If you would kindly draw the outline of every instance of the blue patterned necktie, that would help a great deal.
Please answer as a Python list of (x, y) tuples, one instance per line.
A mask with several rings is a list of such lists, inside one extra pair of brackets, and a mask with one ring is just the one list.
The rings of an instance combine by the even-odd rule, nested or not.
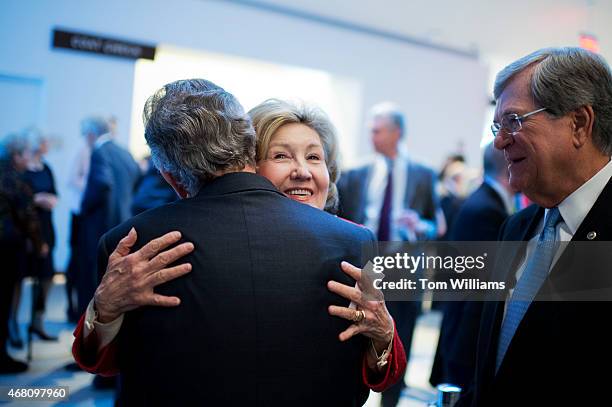
[(556, 225), (563, 221), (558, 208), (555, 207), (549, 210), (546, 218), (544, 228), (540, 235), (535, 251), (516, 285), (507, 307), (506, 314), (502, 324), (496, 358), (496, 373), (497, 373), (512, 339), (523, 317), (547, 276), (554, 256), (556, 247), (555, 243), (556, 229)]

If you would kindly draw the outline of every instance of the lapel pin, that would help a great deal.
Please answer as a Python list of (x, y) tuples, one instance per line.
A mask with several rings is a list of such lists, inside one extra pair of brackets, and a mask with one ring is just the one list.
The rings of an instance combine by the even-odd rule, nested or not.
[(592, 240), (596, 238), (597, 234), (595, 231), (591, 231), (589, 232), (588, 232), (587, 236), (586, 236), (588, 240)]

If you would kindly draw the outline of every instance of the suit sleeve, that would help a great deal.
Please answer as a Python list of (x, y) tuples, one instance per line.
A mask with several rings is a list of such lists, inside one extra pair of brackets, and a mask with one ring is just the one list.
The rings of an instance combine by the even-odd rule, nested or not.
[(435, 173), (431, 170), (427, 171), (429, 179), (428, 182), (429, 189), (430, 187), (429, 196), (430, 198), (429, 207), (427, 211), (428, 218), (435, 222), (436, 220), (437, 211), (440, 209), (440, 200), (438, 195), (436, 185), (437, 187), (437, 179)]
[(424, 177), (423, 177), (425, 184), (423, 190), (426, 191), (426, 202), (421, 215), (423, 221), (428, 225), (427, 229), (419, 239), (432, 240), (437, 238), (438, 228), (437, 215), (439, 210), (441, 210), (440, 206), (440, 202), (436, 187), (437, 181), (435, 174), (432, 170), (425, 168), (423, 173)]
[(378, 392), (383, 392), (403, 378), (407, 364), (406, 356), (404, 347), (399, 335), (395, 334), (393, 340), (393, 344), (390, 356), (389, 356), (385, 371), (374, 376), (370, 374), (368, 369), (365, 354), (362, 361), (362, 376), (364, 384), (373, 391)]
[[(83, 314), (80, 319), (74, 333), (75, 338), (72, 349), (73, 356), (77, 364), (84, 370), (90, 373), (95, 373), (104, 376), (112, 376), (119, 374), (118, 351), (118, 347), (117, 338), (113, 339), (108, 345), (99, 350), (96, 335), (89, 335), (85, 337), (83, 331), (85, 327), (85, 314)], [(98, 248), (98, 267), (102, 274), (106, 268), (109, 254), (105, 242), (106, 234), (100, 241)]]
[(84, 195), (81, 205), (81, 212), (85, 214), (90, 212), (104, 203), (112, 185), (112, 173), (106, 159), (99, 148), (92, 153), (90, 167)]

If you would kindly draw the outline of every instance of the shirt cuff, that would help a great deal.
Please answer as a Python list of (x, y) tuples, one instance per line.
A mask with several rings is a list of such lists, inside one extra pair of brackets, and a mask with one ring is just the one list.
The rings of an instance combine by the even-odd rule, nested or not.
[(102, 323), (97, 321), (95, 312), (93, 298), (88, 305), (86, 310), (83, 333), (83, 337), (87, 338), (90, 334), (95, 333), (97, 342), (97, 350), (98, 352), (113, 341), (118, 334), (122, 325), (124, 317), (123, 313), (119, 317), (112, 321), (107, 323)]

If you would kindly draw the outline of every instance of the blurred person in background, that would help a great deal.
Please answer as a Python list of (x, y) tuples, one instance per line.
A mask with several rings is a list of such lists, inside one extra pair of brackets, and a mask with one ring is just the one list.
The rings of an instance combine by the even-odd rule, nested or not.
[[(455, 217), (466, 197), (468, 184), (468, 170), (466, 165), (464, 156), (461, 154), (451, 154), (446, 159), (438, 176), (438, 182), (437, 187), (440, 198), (440, 206), (444, 217), (446, 228), (446, 232), (437, 238), (438, 241), (447, 241), (452, 232), (452, 228)], [(436, 292), (432, 292), (432, 299), (431, 310), (442, 311), (444, 304), (438, 300), (440, 294)], [(447, 281), (449, 277), (438, 273), (435, 277), (435, 281)]]
[(460, 154), (454, 154), (448, 157), (443, 167), (438, 176), (438, 185), (440, 200), (440, 206), (444, 215), (446, 226), (446, 232), (437, 239), (444, 240), (450, 235), (454, 218), (467, 195), (468, 180), (467, 179), (467, 168), (465, 164), (465, 158)]
[[(483, 154), (484, 180), (477, 190), (470, 195), (460, 208), (451, 227), (452, 231), (447, 240), (454, 241), (496, 241), (502, 224), (513, 211), (514, 192), (510, 186), (508, 168), (503, 152), (496, 149), (491, 141), (484, 149)], [(429, 383), (435, 386), (442, 383), (451, 383), (465, 389), (470, 385), (473, 379), (476, 365), (476, 349), (482, 302), (458, 301), (443, 302), (443, 320)]]
[(70, 210), (70, 235), (69, 239), (70, 247), (70, 255), (66, 272), (66, 291), (68, 300), (67, 315), (67, 319), (71, 322), (77, 322), (80, 315), (80, 310), (85, 308), (87, 305), (79, 305), (79, 276), (83, 274), (85, 259), (79, 248), (80, 237), (83, 233), (81, 223), (81, 204), (87, 181), (91, 157), (91, 146), (93, 143), (89, 138), (82, 138), (82, 144), (78, 150), (73, 162), (70, 173), (68, 185), (68, 199)]
[(167, 203), (173, 202), (179, 198), (170, 185), (166, 182), (161, 174), (151, 161), (149, 156), (139, 165), (144, 168), (144, 173), (136, 188), (131, 207), (132, 215), (136, 215), (147, 210), (160, 206)]
[(28, 274), (37, 280), (34, 288), (33, 299), (34, 303), (33, 308), (34, 312), (30, 328), (33, 333), (43, 340), (50, 341), (57, 340), (57, 338), (46, 333), (43, 324), (43, 317), (49, 291), (52, 285), (52, 279), (55, 272), (53, 261), (53, 249), (55, 245), (55, 232), (52, 217), (52, 211), (55, 207), (58, 200), (54, 177), (50, 167), (42, 160), (49, 150), (49, 139), (36, 128), (31, 128), (26, 131), (26, 135), (32, 148), (31, 158), (28, 163), (27, 169), (24, 173), (24, 179), (34, 194), (34, 199), (44, 241), (49, 247), (49, 254), (43, 258), (35, 255), (29, 257)]
[[(81, 204), (78, 250), (82, 260), (80, 272), (78, 279), (78, 305), (83, 313), (93, 295), (104, 270), (97, 270), (97, 252), (99, 239), (109, 230), (131, 217), (131, 204), (135, 187), (140, 177), (140, 168), (128, 151), (121, 147), (114, 141), (108, 125), (108, 121), (101, 117), (93, 117), (85, 118), (81, 123), (82, 134), (87, 139), (92, 151), (87, 181)], [(97, 376), (92, 384), (97, 388), (111, 388), (115, 386), (115, 380)]]
[(23, 172), (26, 171), (30, 155), (28, 140), (22, 135), (11, 134), (0, 140), (0, 257), (2, 261), (2, 270), (0, 277), (0, 373), (17, 373), (27, 370), (27, 364), (12, 359), (7, 352), (8, 323), (14, 287), (26, 265), (26, 259), (28, 250), (42, 258), (46, 257), (49, 252), (49, 246), (43, 239), (33, 194), (30, 188), (23, 180)]
[(115, 226), (128, 219), (131, 215), (130, 207), (135, 186), (140, 176), (140, 169), (129, 152), (114, 142), (110, 134), (107, 120), (100, 117), (88, 117), (81, 122), (81, 130), (92, 150), (86, 186), (81, 204), (81, 221), (79, 245), (80, 254), (84, 260), (82, 274), (78, 277), (79, 283), (79, 306), (83, 313), (93, 295), (99, 279), (96, 263), (96, 257), (98, 241), (103, 234)]
[[(398, 107), (389, 103), (382, 103), (372, 108), (369, 123), (371, 140), (377, 153), (374, 163), (344, 173), (338, 183), (340, 199), (340, 208), (339, 215), (359, 224), (364, 225), (376, 234), (378, 241), (414, 241), (436, 239), (445, 233), (446, 226), (436, 190), (436, 176), (432, 170), (413, 161), (405, 150), (405, 117)], [(412, 337), (416, 321), (421, 309), (420, 301), (388, 302), (388, 308), (395, 320), (398, 333), (406, 349), (406, 353), (409, 360)], [(405, 386), (404, 380), (400, 380), (397, 384), (383, 393), (382, 404), (386, 407), (397, 405), (401, 392)]]
[(107, 120), (108, 128), (108, 133), (112, 136), (110, 137), (114, 138), (117, 136), (118, 132), (118, 120), (116, 116), (114, 115), (110, 115)]

